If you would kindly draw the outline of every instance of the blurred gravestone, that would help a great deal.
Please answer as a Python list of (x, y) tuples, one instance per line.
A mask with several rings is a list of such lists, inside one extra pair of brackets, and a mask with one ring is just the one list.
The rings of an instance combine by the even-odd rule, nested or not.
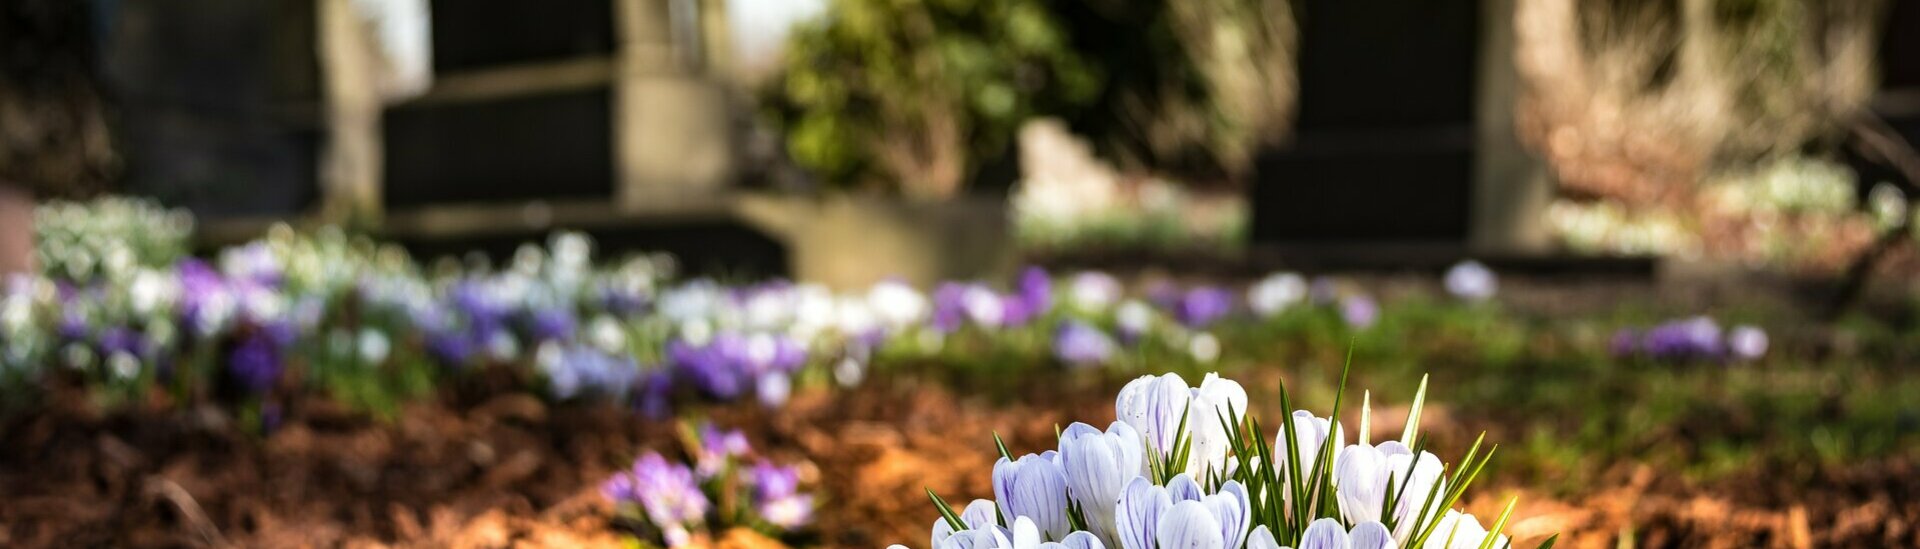
[[(611, 58), (616, 46), (613, 3), (603, 0), (564, 0), (536, 3), (476, 0), (434, 3), (431, 10), (433, 67), (439, 79), (423, 99), (390, 109), (384, 117), (384, 205), (403, 211), (440, 204), (609, 197), (613, 190)], [(588, 73), (572, 81), (551, 71), (525, 70), (546, 66)], [(448, 90), (478, 89), (461, 96)]]
[(1873, 108), (1900, 132), (1911, 143), (1920, 145), (1920, 0), (1898, 0), (1892, 2), (1882, 30), (1883, 38), (1878, 53), (1881, 87), (1874, 100)]
[(117, 113), (117, 130), (125, 165), (125, 190), (186, 206), (204, 218), (296, 215), (311, 206), (319, 194), (315, 168), (322, 136), (319, 73), (315, 49), (314, 0), (179, 0), (168, 2), (98, 2), (103, 73)]
[(1262, 153), (1256, 160), (1252, 236), (1256, 245), (1306, 255), (1330, 253), (1365, 262), (1418, 262), (1456, 256), (1470, 249), (1508, 251), (1538, 238), (1528, 233), (1532, 173), (1512, 134), (1512, 0), (1305, 0), (1300, 7), (1299, 111), (1291, 142)]
[(718, 192), (732, 177), (731, 111), (726, 88), (712, 76), (721, 70), (726, 54), (714, 44), (724, 42), (721, 1), (565, 0), (536, 3), (503, 0), (437, 2), (432, 9), (435, 86), (423, 97), (389, 110), (385, 124), (385, 201), (390, 208), (408, 210), (449, 204), (508, 203), (542, 200), (591, 201), (638, 211)]

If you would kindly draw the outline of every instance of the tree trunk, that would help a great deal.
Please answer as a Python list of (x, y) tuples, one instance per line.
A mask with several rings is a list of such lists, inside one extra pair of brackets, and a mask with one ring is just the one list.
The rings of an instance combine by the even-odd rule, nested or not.
[(36, 271), (34, 241), (34, 199), (32, 193), (16, 186), (0, 182), (0, 275), (19, 273), (30, 273)]

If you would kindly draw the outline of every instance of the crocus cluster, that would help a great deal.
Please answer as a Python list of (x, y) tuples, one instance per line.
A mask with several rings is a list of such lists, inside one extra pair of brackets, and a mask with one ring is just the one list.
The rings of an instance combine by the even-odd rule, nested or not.
[(1738, 325), (1730, 329), (1723, 329), (1718, 322), (1707, 316), (1696, 316), (1665, 322), (1645, 329), (1623, 328), (1615, 334), (1610, 344), (1610, 351), (1617, 357), (1637, 357), (1670, 362), (1705, 361), (1753, 361), (1764, 357), (1769, 346), (1769, 338), (1763, 329), (1750, 325)]
[[(595, 262), (592, 242), (582, 234), (558, 233), (542, 245), (527, 244), (502, 262), (476, 255), (420, 264), (399, 247), (325, 228), (308, 233), (278, 226), (262, 238), (201, 259), (121, 250), (116, 234), (142, 232), (169, 239), (192, 224), (190, 216), (136, 203), (96, 207), (49, 206), (48, 239), (80, 265), (8, 280), (0, 295), (0, 389), (34, 388), (48, 375), (68, 376), (131, 394), (153, 387), (240, 400), (278, 399), (300, 390), (365, 391), (392, 385), (415, 387), (475, 371), (510, 367), (553, 400), (605, 399), (662, 417), (686, 399), (756, 399), (772, 407), (786, 401), (803, 368), (822, 367), (844, 385), (860, 382), (876, 358), (946, 353), (969, 357), (990, 348), (1048, 357), (1067, 367), (1098, 367), (1135, 357), (1184, 357), (1205, 365), (1227, 351), (1217, 334), (1238, 322), (1276, 317), (1304, 307), (1362, 329), (1379, 320), (1380, 304), (1352, 286), (1282, 271), (1241, 289), (1209, 284), (1150, 283), (1133, 293), (1114, 276), (1090, 270), (1061, 276), (1028, 266), (1005, 286), (976, 281), (938, 283), (930, 293), (895, 279), (850, 292), (786, 280), (727, 285), (708, 279), (676, 280), (672, 258), (644, 255), (615, 262)], [(1449, 274), (1449, 287), (1482, 288), (1465, 264)], [(132, 221), (92, 219), (89, 212), (127, 213)], [(393, 401), (389, 395), (355, 401)]]
[(617, 473), (601, 485), (601, 493), (615, 504), (617, 514), (632, 525), (635, 532), (670, 547), (681, 547), (709, 537), (712, 532), (731, 526), (749, 526), (775, 536), (804, 529), (812, 520), (814, 497), (802, 489), (800, 469), (756, 457), (744, 434), (736, 430), (720, 430), (709, 424), (695, 429), (687, 429), (693, 464), (674, 462), (651, 450), (641, 455), (628, 470)]
[(41, 270), (53, 277), (74, 280), (89, 280), (99, 277), (123, 276), (142, 266), (167, 265), (187, 254), (194, 219), (185, 209), (168, 209), (150, 200), (124, 197), (104, 197), (86, 202), (50, 201), (35, 208), (33, 223), (38, 260)]
[(1490, 456), (1478, 446), (1451, 466), (1427, 451), (1417, 433), (1425, 386), (1416, 396), (1401, 439), (1373, 442), (1367, 430), (1369, 407), (1362, 406), (1362, 427), (1353, 441), (1339, 422), (1302, 410), (1293, 412), (1269, 440), (1258, 419), (1245, 415), (1250, 399), (1239, 383), (1210, 374), (1196, 387), (1176, 375), (1143, 376), (1123, 388), (1116, 401), (1117, 420), (1104, 429), (1078, 422), (1061, 431), (1057, 449), (1016, 457), (1004, 452), (992, 471), (993, 500), (977, 499), (957, 511), (937, 496), (933, 498), (942, 515), (933, 521), (929, 546), (937, 548), (1256, 548), (1505, 548), (1512, 540), (1499, 533), (1513, 505), (1488, 528), (1476, 517), (1453, 508)]

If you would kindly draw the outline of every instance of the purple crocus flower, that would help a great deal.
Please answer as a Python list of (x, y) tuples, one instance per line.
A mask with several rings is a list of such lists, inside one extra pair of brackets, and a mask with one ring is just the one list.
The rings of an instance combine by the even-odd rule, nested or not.
[(432, 330), (425, 337), (428, 354), (443, 365), (454, 367), (464, 366), (469, 362), (474, 354), (476, 346), (475, 342), (464, 333), (448, 330)]
[(944, 333), (950, 333), (959, 329), (966, 319), (965, 300), (968, 286), (953, 282), (946, 282), (938, 286), (933, 294), (933, 311), (930, 324), (934, 330)]
[(1356, 294), (1340, 299), (1340, 311), (1342, 320), (1349, 326), (1356, 329), (1363, 329), (1371, 327), (1378, 321), (1379, 311), (1378, 304), (1371, 298), (1365, 295)]
[(657, 453), (649, 451), (638, 459), (629, 471), (617, 474), (601, 485), (602, 494), (618, 505), (636, 505), (642, 510), (648, 521), (663, 532), (670, 547), (684, 545), (689, 539), (687, 527), (702, 524), (711, 504), (699, 488), (692, 471), (686, 465), (670, 463)]
[(601, 288), (599, 302), (608, 313), (624, 318), (629, 318), (644, 312), (648, 307), (651, 301), (646, 296), (638, 292), (630, 291), (611, 286)]
[(529, 334), (534, 341), (568, 340), (573, 337), (577, 329), (577, 319), (571, 310), (564, 308), (553, 308), (534, 311), (529, 315), (528, 324)]
[(179, 307), (182, 324), (204, 336), (212, 334), (226, 323), (236, 306), (236, 301), (224, 279), (204, 262), (196, 259), (188, 259), (177, 264), (175, 268), (181, 289)]
[(727, 360), (737, 363), (744, 372), (753, 375), (793, 372), (804, 365), (807, 358), (807, 351), (800, 342), (789, 336), (763, 333), (744, 337), (734, 334), (723, 334), (715, 338), (715, 342)]
[(804, 526), (811, 521), (813, 509), (813, 496), (799, 492), (799, 474), (796, 468), (788, 466), (778, 466), (762, 460), (748, 472), (748, 481), (753, 487), (752, 497), (755, 512), (769, 523), (782, 529), (791, 530)]
[[(1704, 315), (1665, 322), (1643, 331), (1623, 329), (1611, 344), (1611, 350), (1618, 356), (1638, 355), (1653, 359), (1671, 361), (1702, 360), (1724, 360), (1732, 353), (1736, 354), (1753, 350), (1752, 335), (1742, 335), (1749, 340), (1738, 342), (1750, 346), (1746, 349), (1733, 349), (1729, 334), (1724, 334), (1717, 323)], [(1759, 346), (1764, 353), (1764, 333)]]
[(751, 445), (742, 431), (736, 429), (722, 430), (711, 424), (703, 424), (698, 430), (699, 445), (695, 452), (695, 471), (701, 479), (710, 479), (723, 472), (732, 460), (749, 455), (752, 451)]
[(709, 396), (724, 400), (730, 400), (741, 396), (747, 388), (745, 375), (730, 358), (739, 354), (725, 348), (741, 344), (737, 338), (722, 335), (715, 337), (705, 345), (695, 345), (676, 339), (667, 345), (667, 355), (678, 375)]
[(999, 316), (997, 325), (1003, 327), (1013, 327), (1024, 326), (1041, 315), (1043, 311), (1037, 309), (1019, 294), (999, 296), (998, 303)]
[(115, 353), (124, 353), (137, 357), (144, 358), (148, 356), (149, 348), (148, 342), (137, 332), (124, 326), (115, 326), (103, 330), (98, 337), (97, 343), (102, 355), (111, 355)]
[(1234, 305), (1232, 293), (1222, 288), (1210, 286), (1204, 286), (1191, 289), (1182, 296), (1175, 311), (1175, 318), (1184, 325), (1193, 329), (1201, 329), (1224, 317), (1231, 312)]
[[(1004, 325), (1008, 319), (1007, 304), (1014, 304), (1017, 310), (1020, 304), (1017, 300), (1006, 299), (992, 289), (980, 284), (972, 284), (965, 288), (961, 296), (961, 303), (967, 319), (981, 328), (995, 329)], [(1021, 315), (1023, 311), (1015, 310), (1015, 316)]]
[(1061, 324), (1056, 332), (1053, 343), (1054, 355), (1063, 363), (1078, 366), (1090, 366), (1105, 363), (1112, 355), (1116, 346), (1112, 338), (1098, 328), (1076, 320), (1069, 320)]
[(551, 391), (556, 398), (567, 399), (589, 392), (619, 398), (630, 393), (639, 377), (639, 368), (635, 360), (629, 357), (616, 356), (590, 346), (576, 344), (562, 348), (556, 353), (546, 356), (541, 362), (540, 367), (547, 376)]
[(60, 338), (67, 340), (85, 340), (90, 332), (90, 327), (87, 321), (86, 315), (77, 308), (68, 305), (62, 314), (56, 330)]
[(1655, 359), (1678, 360), (1721, 357), (1724, 352), (1721, 329), (1712, 319), (1704, 316), (1672, 321), (1656, 326), (1645, 333), (1642, 339), (1642, 351)]
[(255, 331), (243, 337), (230, 353), (228, 361), (229, 371), (240, 384), (244, 388), (255, 393), (263, 393), (272, 388), (278, 381), (284, 369), (280, 345), (263, 331)]
[(1050, 275), (1043, 269), (1037, 266), (1024, 269), (1018, 280), (1018, 298), (1030, 314), (1037, 316), (1050, 309), (1053, 300), (1052, 291), (1052, 281)]
[(672, 415), (671, 399), (673, 386), (671, 372), (664, 370), (658, 370), (645, 375), (639, 383), (639, 395), (634, 404), (642, 416), (651, 420), (664, 420)]

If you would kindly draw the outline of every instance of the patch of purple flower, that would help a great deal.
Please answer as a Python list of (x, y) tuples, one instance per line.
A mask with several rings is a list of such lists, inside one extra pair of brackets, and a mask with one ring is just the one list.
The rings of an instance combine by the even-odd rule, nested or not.
[(692, 471), (686, 465), (670, 463), (656, 452), (647, 452), (634, 462), (630, 470), (617, 474), (605, 482), (601, 488), (602, 494), (619, 506), (639, 508), (648, 523), (659, 530), (668, 546), (673, 547), (684, 546), (693, 539), (689, 527), (697, 527), (703, 524), (711, 504), (696, 482)]
[(281, 345), (266, 332), (257, 330), (242, 337), (228, 356), (228, 370), (241, 387), (253, 393), (263, 393), (273, 388), (278, 382), (284, 369)]
[(811, 522), (814, 505), (813, 495), (799, 492), (799, 474), (797, 468), (790, 466), (779, 466), (763, 460), (757, 463), (749, 472), (747, 482), (753, 487), (752, 498), (755, 513), (772, 525), (787, 530), (799, 529)]
[(1234, 294), (1223, 288), (1211, 286), (1201, 286), (1189, 290), (1180, 297), (1174, 311), (1174, 316), (1177, 321), (1191, 329), (1201, 329), (1228, 315), (1234, 308)]
[(556, 398), (567, 399), (588, 393), (618, 398), (624, 397), (632, 391), (641, 373), (637, 362), (631, 357), (617, 356), (587, 345), (574, 344), (561, 347), (544, 347), (538, 360), (540, 369), (547, 375), (550, 391)]
[(1379, 320), (1379, 306), (1372, 298), (1362, 294), (1353, 294), (1340, 299), (1339, 304), (1340, 314), (1343, 321), (1349, 326), (1356, 329), (1363, 329), (1371, 327)]
[(1062, 323), (1056, 331), (1053, 342), (1054, 356), (1062, 362), (1074, 366), (1093, 366), (1102, 364), (1110, 359), (1116, 347), (1113, 339), (1100, 329), (1087, 323), (1075, 320), (1069, 320)]
[(705, 344), (694, 344), (680, 338), (668, 343), (667, 356), (677, 374), (710, 397), (721, 399), (733, 399), (742, 396), (749, 390), (758, 388), (762, 377), (790, 374), (804, 365), (808, 358), (806, 350), (799, 342), (788, 336), (761, 333), (750, 335), (728, 332), (712, 336)]
[(1675, 362), (1692, 361), (1755, 360), (1766, 354), (1768, 344), (1767, 334), (1757, 327), (1744, 325), (1726, 331), (1710, 317), (1696, 316), (1665, 322), (1643, 330), (1625, 328), (1616, 333), (1609, 345), (1609, 352), (1618, 357), (1642, 357), (1654, 360)]

